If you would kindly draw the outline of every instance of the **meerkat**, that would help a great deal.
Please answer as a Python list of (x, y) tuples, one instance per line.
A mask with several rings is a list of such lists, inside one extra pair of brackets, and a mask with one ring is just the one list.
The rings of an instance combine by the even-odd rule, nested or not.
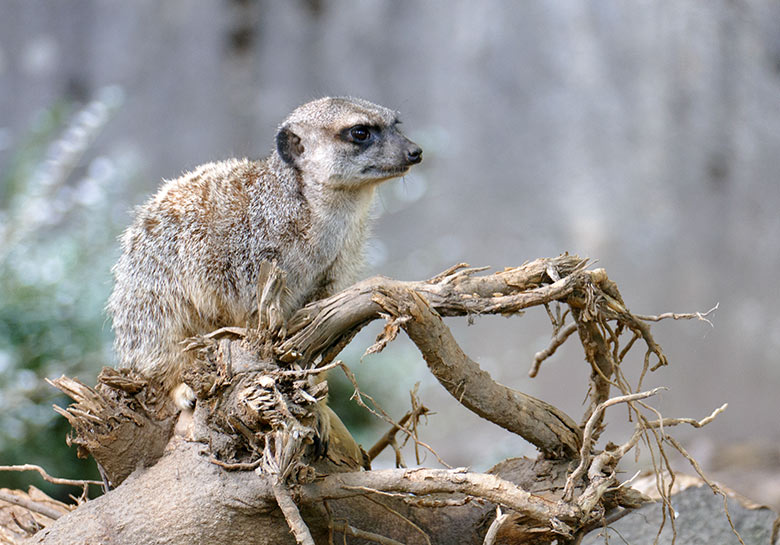
[(164, 184), (150, 200), (136, 209), (134, 221), (121, 237), (122, 254), (113, 270), (115, 285), (106, 307), (112, 319), (119, 366), (134, 369), (163, 383), (181, 409), (193, 407), (195, 400), (193, 391), (181, 382), (181, 374), (193, 357), (182, 352), (182, 340), (225, 326), (250, 324), (256, 315), (258, 267), (264, 261), (274, 261), (286, 274), (287, 291), (282, 304), (287, 316), (307, 303), (329, 295), (351, 284), (360, 270), (375, 189), (379, 183), (400, 176), (422, 160), (422, 149), (400, 132), (397, 112), (361, 99), (327, 97), (298, 106), (278, 127), (275, 150), (264, 160), (233, 159), (205, 164)]

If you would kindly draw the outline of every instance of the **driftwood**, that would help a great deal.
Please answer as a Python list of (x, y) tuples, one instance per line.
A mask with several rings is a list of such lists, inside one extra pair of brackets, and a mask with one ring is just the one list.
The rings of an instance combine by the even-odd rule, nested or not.
[[(127, 371), (104, 370), (95, 389), (64, 377), (53, 382), (77, 401), (63, 412), (75, 428), (71, 441), (95, 457), (114, 489), (54, 521), (29, 538), (31, 543), (332, 543), (335, 535), (352, 543), (546, 543), (578, 540), (583, 534), (640, 506), (648, 498), (617, 478), (616, 465), (641, 439), (665, 461), (664, 444), (683, 448), (665, 433), (677, 424), (705, 425), (723, 407), (704, 420), (648, 418), (644, 400), (656, 393), (629, 386), (620, 363), (638, 340), (646, 349), (642, 375), (667, 363), (646, 322), (659, 318), (633, 316), (603, 269), (587, 270), (585, 260), (564, 254), (489, 275), (460, 264), (425, 282), (401, 282), (377, 276), (299, 310), (286, 324), (277, 311), (285, 277), (271, 265), (264, 264), (256, 329), (227, 328), (192, 340), (185, 349), (197, 351), (199, 364), (185, 378), (199, 397), (195, 413), (182, 415), (174, 432), (174, 415), (156, 386)], [(484, 475), (461, 469), (404, 469), (363, 471), (370, 456), (334, 432), (341, 423), (322, 406), (328, 384), (317, 379), (326, 371), (351, 373), (336, 357), (362, 327), (376, 318), (386, 320), (385, 328), (369, 352), (381, 351), (402, 329), (419, 348), (432, 374), (464, 407), (533, 443), (541, 451), (539, 460), (515, 459), (503, 462)], [(590, 403), (580, 423), (551, 405), (496, 382), (460, 349), (441, 317), (486, 314), (512, 315), (534, 306), (546, 307), (554, 327), (552, 344), (537, 355), (531, 375), (538, 373), (541, 362), (577, 330), (591, 371)], [(603, 433), (605, 409), (616, 404), (627, 405), (637, 428), (623, 444), (608, 443), (604, 451), (594, 451), (595, 440)], [(380, 441), (381, 446), (394, 444), (396, 432), (424, 445), (406, 422), (391, 422), (391, 430)], [(658, 480), (662, 501), (669, 503), (663, 480)], [(704, 315), (674, 315), (678, 317), (706, 319)], [(630, 333), (630, 340), (621, 346), (622, 334)], [(406, 421), (425, 413), (420, 407)]]

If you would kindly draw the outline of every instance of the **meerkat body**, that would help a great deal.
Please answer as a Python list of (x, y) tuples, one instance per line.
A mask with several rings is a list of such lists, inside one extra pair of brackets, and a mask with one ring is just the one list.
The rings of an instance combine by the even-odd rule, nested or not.
[(399, 131), (396, 112), (362, 100), (329, 97), (305, 104), (293, 111), (278, 129), (275, 151), (263, 161), (231, 160), (206, 164), (163, 185), (158, 193), (136, 211), (135, 220), (120, 238), (123, 252), (114, 269), (115, 286), (107, 306), (116, 333), (115, 345), (120, 367), (130, 367), (161, 381), (170, 390), (176, 388), (191, 357), (182, 352), (181, 341), (193, 335), (206, 333), (222, 326), (251, 324), (256, 308), (258, 267), (264, 261), (274, 261), (287, 275), (287, 291), (283, 304), (287, 315), (310, 301), (329, 295), (353, 282), (360, 267), (375, 187), (384, 180), (400, 176), (422, 159), (422, 150)]

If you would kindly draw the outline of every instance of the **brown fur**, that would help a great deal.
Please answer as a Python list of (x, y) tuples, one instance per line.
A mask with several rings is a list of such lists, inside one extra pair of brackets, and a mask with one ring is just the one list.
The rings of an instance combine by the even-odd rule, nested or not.
[[(136, 210), (135, 220), (121, 237), (122, 255), (114, 268), (115, 286), (107, 307), (113, 321), (119, 366), (133, 368), (162, 381), (170, 389), (177, 385), (189, 361), (180, 344), (185, 338), (230, 325), (250, 325), (255, 318), (257, 273), (260, 262), (273, 259), (287, 274), (288, 293), (283, 304), (288, 314), (312, 300), (332, 293), (352, 282), (360, 267), (374, 189), (379, 182), (401, 175), (421, 159), (421, 150), (398, 131), (395, 112), (356, 98), (325, 98), (304, 105), (295, 110), (280, 127), (277, 150), (261, 161), (232, 159), (203, 165), (171, 181), (165, 182), (156, 195)], [(369, 143), (354, 141), (351, 127), (369, 127), (373, 140)]]

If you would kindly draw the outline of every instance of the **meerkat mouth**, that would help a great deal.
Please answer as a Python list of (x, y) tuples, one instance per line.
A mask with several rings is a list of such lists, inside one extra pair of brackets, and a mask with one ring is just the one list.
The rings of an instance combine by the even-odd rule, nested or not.
[(385, 177), (390, 178), (398, 176), (407, 173), (410, 169), (412, 165), (408, 165), (401, 167), (387, 168), (383, 168), (372, 166), (366, 167), (360, 172), (363, 174), (370, 174), (381, 175), (381, 177)]

